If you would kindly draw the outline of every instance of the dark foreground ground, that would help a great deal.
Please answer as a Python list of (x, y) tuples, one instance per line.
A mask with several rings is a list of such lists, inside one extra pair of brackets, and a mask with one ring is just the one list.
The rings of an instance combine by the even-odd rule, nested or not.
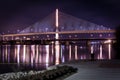
[(64, 63), (64, 64), (76, 67), (77, 69), (78, 67), (78, 72), (64, 79), (65, 80), (120, 80), (120, 60), (108, 60), (94, 61), (90, 61), (87, 60), (83, 61), (73, 61), (68, 63)]

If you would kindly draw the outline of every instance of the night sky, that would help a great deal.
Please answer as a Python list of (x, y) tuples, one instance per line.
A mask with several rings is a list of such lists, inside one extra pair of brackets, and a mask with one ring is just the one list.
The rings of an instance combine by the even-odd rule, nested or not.
[(42, 20), (45, 17), (51, 13), (55, 11), (56, 8), (60, 9), (58, 10), (60, 11), (71, 15), (88, 21), (95, 23), (99, 25), (103, 25), (107, 27), (113, 28), (113, 29), (119, 25), (120, 19), (120, 0), (0, 0), (0, 33), (6, 33), (10, 31), (15, 32), (19, 29), (20, 30), (24, 29), (24, 28), (29, 26), (33, 24), (38, 21)]

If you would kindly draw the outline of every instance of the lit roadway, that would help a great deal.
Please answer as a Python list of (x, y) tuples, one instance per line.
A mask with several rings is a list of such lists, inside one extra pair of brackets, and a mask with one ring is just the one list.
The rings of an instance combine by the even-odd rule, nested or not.
[[(79, 34), (84, 33), (85, 34), (89, 33), (89, 34), (102, 33), (115, 33), (115, 30), (90, 30), (88, 31), (66, 31), (58, 32), (58, 34), (73, 34), (71, 33), (75, 34)], [(30, 36), (35, 35), (48, 34), (56, 34), (56, 32), (39, 32), (35, 33), (30, 33), (16, 34), (9, 34), (1, 35), (1, 37), (15, 36), (27, 36), (30, 35), (28, 36), (32, 35)]]
[[(115, 31), (113, 30), (95, 30), (93, 31), (70, 31), (54, 32), (44, 32), (32, 33), (16, 34), (9, 34), (1, 35), (0, 39), (0, 43), (3, 44), (51, 44), (52, 41), (59, 41), (64, 44), (67, 42), (71, 42), (76, 41), (74, 42), (84, 41), (99, 40), (107, 40), (112, 39), (110, 40), (115, 40)], [(55, 38), (55, 34), (57, 33), (59, 34), (59, 38), (57, 39)]]

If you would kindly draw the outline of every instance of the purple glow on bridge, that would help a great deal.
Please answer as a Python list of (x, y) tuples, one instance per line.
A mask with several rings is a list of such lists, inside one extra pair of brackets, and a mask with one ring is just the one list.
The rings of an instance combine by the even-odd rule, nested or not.
[[(115, 41), (115, 37), (114, 35), (115, 31), (107, 28), (101, 25), (99, 25), (83, 20), (79, 19), (61, 12), (58, 12), (58, 9), (56, 9), (56, 12), (51, 14), (46, 18), (42, 21), (34, 24), (16, 34), (8, 34), (0, 35), (0, 39), (2, 46), (1, 44), (2, 53), (0, 53), (1, 60), (0, 61), (3, 63), (9, 63), (11, 62), (19, 64), (21, 63), (30, 64), (33, 68), (34, 64), (41, 64), (45, 63), (46, 65), (45, 64), (46, 68), (51, 63), (56, 65), (61, 63), (73, 60), (79, 60), (90, 59), (92, 58), (91, 55), (94, 55), (94, 58), (98, 60), (105, 59), (113, 59), (115, 55), (113, 50), (112, 45)], [(13, 61), (12, 59), (13, 57)]]

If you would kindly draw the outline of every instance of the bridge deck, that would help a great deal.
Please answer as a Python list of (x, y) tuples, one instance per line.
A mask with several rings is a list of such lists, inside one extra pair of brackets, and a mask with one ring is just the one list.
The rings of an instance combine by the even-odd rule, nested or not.
[[(67, 31), (57, 32), (59, 34), (70, 34), (74, 33), (72, 34), (77, 33), (75, 34), (79, 33), (77, 34), (84, 33), (115, 33), (115, 30), (95, 30), (97, 31), (93, 30), (89, 30), (91, 31)], [(39, 33), (32, 33), (18, 34), (9, 34), (1, 35), (1, 37), (4, 37), (7, 36), (5, 37), (10, 36), (21, 36), (34, 35), (47, 34), (56, 34), (56, 32), (37, 32)]]

